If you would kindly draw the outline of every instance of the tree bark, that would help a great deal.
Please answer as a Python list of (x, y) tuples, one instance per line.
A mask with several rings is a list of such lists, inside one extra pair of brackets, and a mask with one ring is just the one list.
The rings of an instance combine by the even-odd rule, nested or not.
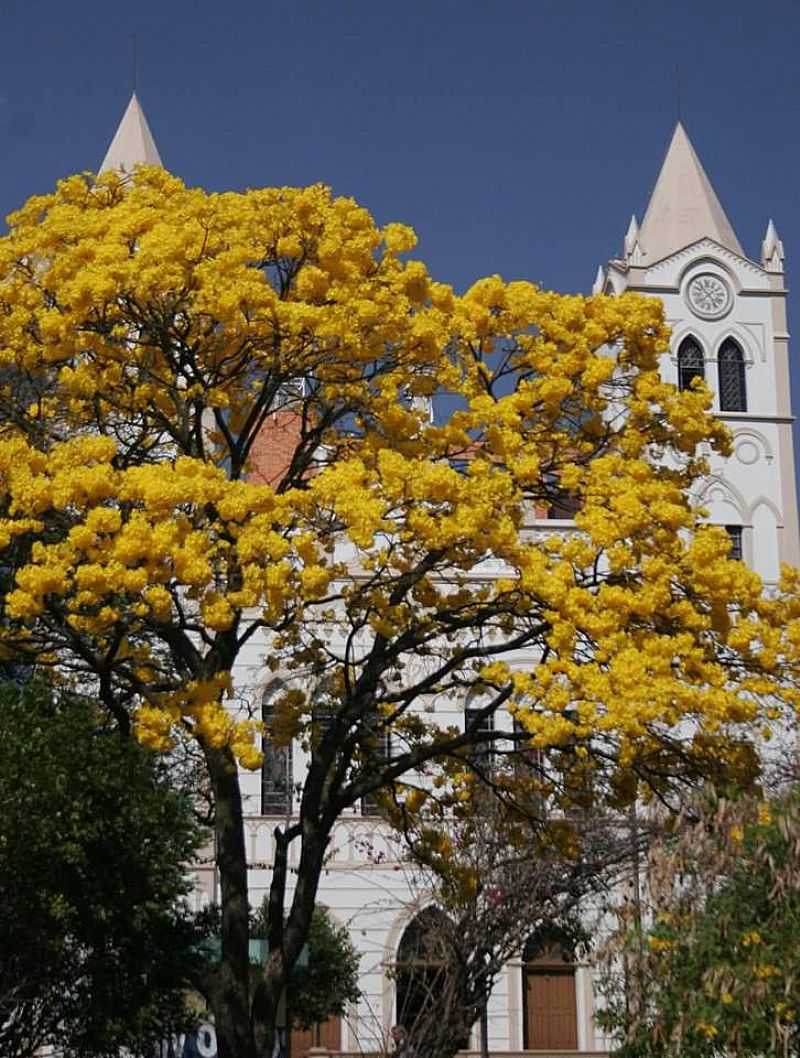
[(215, 830), (221, 901), (221, 962), (212, 1004), (217, 1035), (219, 1058), (261, 1058), (255, 1046), (250, 1016), (249, 919), (246, 853), (244, 835), (241, 798), (236, 761), (228, 748), (217, 750), (205, 746), (205, 756), (212, 781), (215, 800)]

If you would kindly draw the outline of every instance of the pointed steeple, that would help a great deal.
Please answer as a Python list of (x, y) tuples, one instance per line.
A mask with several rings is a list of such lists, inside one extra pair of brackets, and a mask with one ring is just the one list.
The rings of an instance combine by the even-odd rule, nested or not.
[(131, 98), (99, 170), (100, 174), (115, 169), (129, 174), (137, 163), (161, 166), (162, 162), (142, 108), (134, 91)]
[(762, 245), (762, 253), (761, 258), (763, 267), (769, 272), (784, 272), (784, 249), (772, 219), (770, 218)]
[(643, 255), (640, 240), (640, 231), (637, 218), (633, 213), (624, 240), (624, 256), (628, 263), (635, 265), (642, 265)]
[(636, 215), (632, 214), (630, 222), (624, 240), (624, 252), (626, 257), (630, 255), (638, 237), (639, 231), (638, 221)]
[(598, 268), (592, 288), (592, 293), (593, 295), (602, 293), (605, 286), (605, 272), (601, 264)]
[(639, 243), (649, 265), (658, 261), (704, 237), (712, 238), (721, 245), (744, 257), (743, 250), (682, 125), (679, 121), (675, 130), (639, 232)]

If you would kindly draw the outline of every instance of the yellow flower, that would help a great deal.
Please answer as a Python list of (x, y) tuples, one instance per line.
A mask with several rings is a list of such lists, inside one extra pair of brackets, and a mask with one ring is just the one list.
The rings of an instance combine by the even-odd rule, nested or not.
[(715, 1038), (718, 1034), (718, 1030), (712, 1023), (701, 1020), (696, 1023), (696, 1030), (709, 1039)]

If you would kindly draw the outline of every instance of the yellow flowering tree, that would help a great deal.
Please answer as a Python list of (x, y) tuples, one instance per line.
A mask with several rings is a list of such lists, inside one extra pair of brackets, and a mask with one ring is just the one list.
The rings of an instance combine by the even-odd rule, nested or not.
[[(782, 622), (800, 629), (793, 594), (766, 603), (757, 577), (729, 556), (725, 532), (700, 526), (690, 490), (704, 470), (700, 441), (726, 452), (728, 436), (709, 414), (706, 390), (681, 393), (659, 380), (657, 365), (668, 338), (658, 302), (638, 297), (565, 297), (491, 276), (458, 297), (411, 258), (415, 234), (402, 224), (378, 228), (366, 210), (321, 186), (208, 195), (159, 169), (142, 167), (132, 179), (72, 177), (14, 213), (0, 247), (0, 544), (10, 582), (2, 595), (4, 648), (88, 684), (122, 729), (167, 752), (177, 738), (193, 740), (202, 753), (213, 794), (222, 904), (222, 963), (202, 984), (214, 1008), (222, 1058), (253, 1058), (269, 1046), (278, 998), (308, 932), (327, 845), (335, 819), (365, 796), (398, 794), (403, 776), (434, 768), (442, 789), (464, 798), (483, 761), (468, 749), (502, 735), (485, 731), (497, 709), (508, 708), (535, 749), (548, 755), (545, 793), (553, 800), (631, 800), (641, 780), (662, 791), (672, 777), (753, 767), (742, 741), (743, 726), (762, 721), (761, 700), (778, 713), (792, 696), (775, 697)], [(297, 677), (277, 703), (267, 736), (279, 743), (299, 738), (311, 753), (297, 821), (277, 829), (270, 907), (270, 957), (252, 992), (247, 955), (247, 875), (238, 769), (260, 766), (258, 723), (229, 703), (237, 657), (254, 643), (272, 668)], [(473, 689), (481, 702), (464, 729), (447, 730), (436, 722), (435, 701)], [(542, 532), (535, 520), (566, 498), (578, 505), (577, 532)], [(298, 843), (296, 886), (287, 901), (288, 848)]]

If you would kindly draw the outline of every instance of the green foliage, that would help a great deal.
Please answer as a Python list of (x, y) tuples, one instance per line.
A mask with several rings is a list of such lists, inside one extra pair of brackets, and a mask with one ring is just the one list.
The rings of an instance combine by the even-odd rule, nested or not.
[[(307, 945), (309, 957), (294, 969), (288, 991), (288, 1007), (294, 1026), (308, 1028), (332, 1016), (344, 1014), (348, 1003), (357, 1001), (361, 994), (358, 984), (358, 971), (359, 957), (350, 939), (347, 929), (335, 923), (325, 908), (318, 906), (314, 909)], [(266, 938), (266, 907), (262, 906), (253, 916), (251, 935), (256, 938)]]
[(601, 1018), (620, 1043), (619, 1053), (626, 1058), (710, 1058), (721, 1053), (743, 1056), (798, 1054), (798, 979), (800, 975), (800, 794), (796, 791), (770, 803), (743, 798), (733, 802), (716, 800), (705, 803), (689, 823), (685, 818), (676, 834), (654, 848), (649, 865), (650, 894), (649, 925), (638, 922), (631, 903), (621, 911), (619, 929), (605, 952), (607, 1009)]
[(74, 1058), (118, 1055), (122, 1046), (137, 1054), (152, 1051), (151, 1043), (184, 1017), (183, 992), (194, 933), (182, 900), (188, 889), (183, 867), (195, 853), (201, 839), (189, 801), (171, 788), (163, 766), (137, 744), (102, 726), (91, 703), (38, 682), (21, 687), (8, 683), (0, 685), (0, 933), (0, 1052), (7, 1058), (27, 1056), (47, 1042)]

